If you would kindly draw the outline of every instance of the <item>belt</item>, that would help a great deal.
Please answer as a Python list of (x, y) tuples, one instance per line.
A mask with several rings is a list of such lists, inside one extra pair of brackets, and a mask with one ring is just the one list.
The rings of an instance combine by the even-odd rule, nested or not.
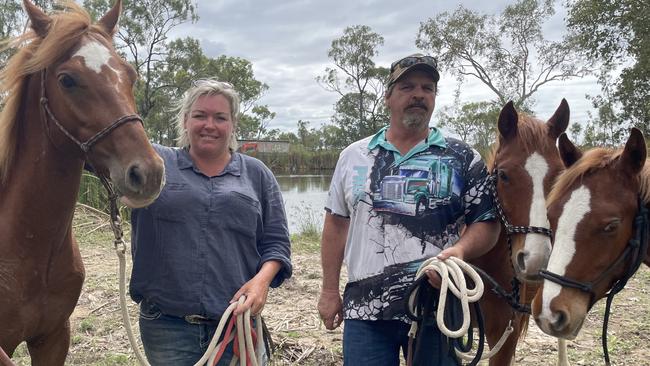
[(219, 322), (219, 319), (212, 319), (199, 315), (194, 314), (192, 315), (187, 315), (183, 317), (182, 318), (187, 322), (191, 324), (200, 325), (204, 325), (217, 326)]

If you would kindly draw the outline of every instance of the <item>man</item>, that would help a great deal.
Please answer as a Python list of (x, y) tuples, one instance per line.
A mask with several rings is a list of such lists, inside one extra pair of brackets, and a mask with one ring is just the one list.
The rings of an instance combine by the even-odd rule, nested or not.
[[(488, 174), (479, 154), (464, 142), (444, 136), (438, 129), (428, 127), (435, 104), (439, 75), (434, 57), (415, 54), (393, 62), (384, 101), (390, 113), (390, 124), (374, 135), (351, 144), (340, 155), (332, 181), (326, 206), (326, 215), (322, 238), (321, 257), (323, 272), (323, 283), (318, 306), (320, 315), (327, 329), (336, 329), (345, 318), (343, 349), (345, 365), (399, 365), (399, 352), (407, 348), (409, 321), (405, 313), (405, 294), (419, 266), (426, 259), (436, 255), (441, 261), (452, 255), (466, 261), (488, 252), (496, 242), (499, 231), (485, 179)], [(437, 365), (456, 365), (455, 357), (435, 343), (430, 350), (439, 354)], [(340, 271), (344, 258), (348, 269), (348, 281), (342, 300), (339, 292)], [(437, 287), (441, 281), (436, 273), (427, 273), (430, 283)]]

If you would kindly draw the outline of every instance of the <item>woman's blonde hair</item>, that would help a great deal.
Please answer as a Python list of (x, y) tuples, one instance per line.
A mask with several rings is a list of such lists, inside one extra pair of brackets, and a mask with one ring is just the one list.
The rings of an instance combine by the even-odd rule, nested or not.
[(177, 113), (176, 120), (176, 128), (178, 133), (177, 144), (181, 147), (189, 147), (189, 136), (184, 124), (191, 110), (192, 106), (200, 96), (204, 96), (223, 95), (229, 103), (233, 125), (233, 131), (230, 137), (229, 145), (230, 151), (234, 151), (238, 148), (236, 135), (240, 105), (240, 96), (231, 84), (213, 79), (198, 79), (183, 95), (183, 96), (176, 106)]

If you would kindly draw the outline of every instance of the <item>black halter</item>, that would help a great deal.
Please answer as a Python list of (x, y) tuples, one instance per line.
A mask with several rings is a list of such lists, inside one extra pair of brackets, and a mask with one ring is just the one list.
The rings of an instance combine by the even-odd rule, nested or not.
[(614, 296), (622, 290), (628, 281), (638, 269), (643, 261), (648, 248), (649, 222), (648, 215), (648, 211), (643, 201), (639, 196), (638, 203), (638, 210), (634, 220), (635, 236), (629, 240), (628, 244), (623, 252), (614, 262), (593, 281), (583, 282), (571, 279), (546, 270), (540, 271), (540, 275), (545, 279), (564, 287), (573, 288), (590, 294), (589, 310), (596, 303), (594, 288), (623, 263), (628, 262), (627, 270), (622, 278), (617, 280), (607, 294), (605, 314), (603, 323), (602, 342), (606, 365), (610, 365), (607, 344), (607, 330), (612, 300)]
[[(534, 233), (546, 235), (553, 240), (553, 234), (550, 228), (530, 226), (517, 226), (510, 223), (506, 215), (498, 196), (497, 189), (498, 174), (496, 166), (495, 166), (488, 178), (488, 187), (491, 193), (496, 210), (500, 221), (505, 228), (508, 248), (509, 249), (511, 265), (512, 265), (512, 236), (516, 234), (523, 234)], [(531, 313), (530, 305), (521, 303), (519, 288), (520, 284), (519, 279), (514, 275), (511, 281), (512, 291), (510, 294), (504, 289), (493, 279), (481, 269), (473, 266), (481, 275), (485, 279), (491, 284), (495, 293), (506, 301), (516, 311), (528, 314)]]
[(46, 95), (46, 82), (47, 70), (46, 68), (41, 71), (41, 91), (40, 104), (44, 112), (44, 123), (49, 132), (49, 129), (47, 121), (49, 117), (61, 131), (81, 149), (84, 154), (86, 154), (96, 142), (110, 134), (114, 130), (127, 122), (135, 120), (143, 124), (142, 118), (136, 114), (126, 115), (119, 118), (109, 125), (98, 132), (86, 141), (85, 142), (81, 142), (68, 131), (58, 120), (50, 109)]
[(489, 180), (489, 187), (491, 191), (496, 209), (500, 220), (504, 226), (508, 235), (508, 243), (511, 248), (511, 235), (516, 234), (524, 234), (533, 233), (546, 235), (553, 240), (553, 234), (551, 229), (543, 227), (531, 226), (519, 226), (513, 225), (509, 222), (498, 197), (497, 191), (498, 173), (496, 165), (488, 178)]

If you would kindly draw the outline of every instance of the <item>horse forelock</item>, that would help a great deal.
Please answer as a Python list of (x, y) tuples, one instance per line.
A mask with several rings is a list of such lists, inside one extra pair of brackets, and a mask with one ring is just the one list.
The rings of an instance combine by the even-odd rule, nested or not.
[(6, 179), (15, 155), (18, 126), (18, 115), (27, 83), (27, 77), (42, 70), (58, 61), (80, 42), (84, 36), (91, 35), (96, 39), (103, 39), (111, 45), (111, 37), (99, 26), (92, 24), (89, 14), (77, 4), (71, 1), (62, 2), (62, 10), (51, 15), (52, 22), (46, 38), (41, 38), (31, 30), (11, 40), (6, 48), (20, 48), (8, 61), (4, 69), (0, 70), (0, 95), (4, 97), (4, 107), (0, 114), (0, 185)]
[[(623, 151), (622, 149), (599, 148), (595, 148), (585, 152), (579, 160), (569, 167), (557, 178), (547, 199), (547, 207), (551, 205), (566, 195), (572, 188), (577, 181), (581, 181), (585, 176), (596, 170), (606, 168), (616, 161)], [(650, 196), (650, 177), (649, 179), (650, 171), (646, 160), (646, 164), (640, 175), (640, 194), (644, 197), (644, 201), (647, 203)]]
[[(530, 155), (533, 151), (541, 151), (543, 156), (547, 151), (556, 151), (555, 140), (548, 138), (548, 125), (535, 117), (522, 113), (518, 116), (517, 133), (516, 138), (520, 147), (523, 149), (526, 156)], [(496, 156), (500, 146), (499, 139), (493, 146), (487, 160), (488, 170), (492, 170), (496, 161)]]

